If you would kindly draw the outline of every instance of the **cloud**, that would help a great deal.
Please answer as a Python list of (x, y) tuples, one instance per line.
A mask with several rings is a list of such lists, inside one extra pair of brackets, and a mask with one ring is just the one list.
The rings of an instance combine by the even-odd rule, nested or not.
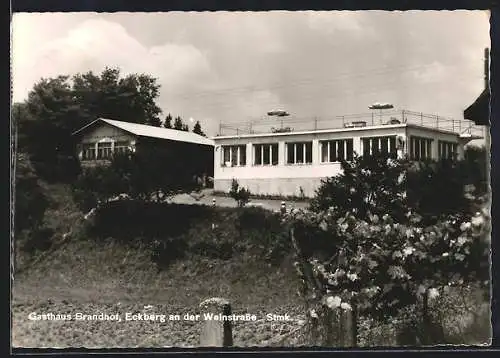
[(347, 32), (351, 35), (360, 35), (362, 32), (365, 36), (370, 34), (367, 28), (364, 28), (362, 19), (365, 13), (352, 11), (339, 11), (333, 12), (321, 11), (319, 12), (308, 12), (307, 14), (308, 24), (311, 29), (324, 33)]
[(416, 11), (406, 12), (365, 11), (349, 12), (284, 12), (273, 11), (260, 13), (240, 12), (189, 13), (41, 14), (14, 15), (13, 49), (14, 100), (22, 100), (39, 78), (90, 71), (100, 72), (106, 66), (117, 66), (125, 73), (146, 73), (158, 78), (161, 85), (159, 104), (165, 112), (200, 121), (205, 131), (213, 135), (220, 121), (243, 121), (260, 118), (270, 109), (281, 108), (303, 117), (326, 117), (366, 111), (367, 105), (375, 101), (391, 101), (398, 107), (458, 117), (482, 90), (483, 50), (489, 43), (487, 16), (482, 12), (461, 11), (437, 12)]
[(27, 33), (25, 26), (19, 26), (14, 29), (15, 34), (13, 44), (13, 61), (15, 65), (14, 76), (14, 100), (19, 100), (25, 97), (30, 88), (41, 76), (48, 77), (64, 74), (92, 71), (99, 72), (103, 70), (105, 66), (118, 66), (124, 74), (129, 73), (147, 73), (158, 78), (164, 93), (168, 93), (171, 88), (178, 90), (185, 88), (196, 87), (197, 83), (211, 80), (211, 70), (210, 65), (203, 53), (192, 45), (181, 45), (173, 43), (166, 43), (160, 46), (146, 47), (129, 34), (124, 27), (119, 24), (101, 19), (91, 19), (83, 22), (63, 36), (43, 44), (36, 50), (36, 56), (27, 56), (20, 46), (15, 47), (19, 37), (23, 37)]

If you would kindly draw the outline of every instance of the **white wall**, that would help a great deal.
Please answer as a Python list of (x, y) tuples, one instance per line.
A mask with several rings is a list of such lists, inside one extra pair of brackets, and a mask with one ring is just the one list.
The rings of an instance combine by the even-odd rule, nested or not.
[[(464, 149), (464, 143), (459, 140), (459, 134), (442, 131), (438, 131), (434, 129), (430, 128), (424, 128), (420, 127), (408, 126), (408, 136), (416, 136), (429, 138), (433, 138), (432, 147), (432, 159), (438, 159), (438, 142), (440, 140), (459, 144), (458, 145), (458, 157), (461, 158), (463, 157)], [(408, 148), (405, 149), (408, 151)]]
[(90, 143), (109, 140), (112, 141), (134, 141), (135, 137), (129, 133), (120, 129), (105, 123), (97, 124), (93, 129), (89, 130), (86, 134), (82, 136), (81, 143)]
[[(350, 130), (320, 131), (310, 133), (279, 135), (227, 137), (214, 138), (216, 145), (214, 153), (214, 182), (215, 190), (225, 191), (229, 190), (231, 181), (234, 177), (240, 184), (247, 187), (255, 194), (290, 195), (298, 195), (300, 186), (308, 196), (312, 196), (315, 190), (320, 183), (321, 179), (337, 175), (341, 172), (340, 162), (332, 163), (321, 163), (321, 157), (320, 140), (353, 139), (353, 149), (357, 154), (362, 154), (362, 138), (369, 137), (397, 135), (404, 136), (405, 126), (397, 125), (395, 126), (388, 126)], [(286, 164), (286, 154), (285, 147), (287, 142), (312, 141), (312, 164)], [(279, 165), (253, 165), (254, 144), (271, 144), (277, 142), (279, 147), (278, 160)], [(228, 167), (222, 166), (222, 149), (223, 145), (246, 145), (246, 166)]]
[[(443, 140), (458, 143), (459, 155), (463, 155), (463, 143), (460, 142), (457, 134), (423, 127), (400, 124), (399, 125), (377, 126), (361, 128), (297, 133), (287, 133), (256, 135), (247, 135), (228, 137), (215, 137), (214, 166), (214, 190), (229, 191), (232, 178), (237, 179), (240, 184), (248, 188), (255, 194), (284, 195), (298, 195), (300, 186), (307, 196), (313, 196), (316, 188), (320, 185), (321, 179), (337, 175), (341, 172), (340, 163), (321, 163), (321, 152), (319, 142), (323, 140), (331, 140), (352, 138), (355, 152), (361, 155), (363, 151), (361, 138), (396, 135), (402, 137), (405, 143), (404, 149), (398, 151), (399, 156), (408, 152), (409, 136), (413, 135), (417, 136), (433, 138), (433, 157), (437, 159), (437, 140)], [(285, 147), (286, 143), (295, 141), (312, 141), (313, 162), (309, 164), (286, 164), (286, 158)], [(278, 165), (257, 166), (253, 164), (254, 144), (271, 144), (278, 143), (279, 149)], [(222, 167), (222, 145), (246, 145), (246, 165), (238, 167)]]

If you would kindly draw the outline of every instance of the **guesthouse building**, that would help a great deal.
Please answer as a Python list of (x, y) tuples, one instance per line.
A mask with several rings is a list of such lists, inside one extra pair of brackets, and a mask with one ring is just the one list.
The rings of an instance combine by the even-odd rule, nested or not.
[(443, 125), (439, 126), (439, 118), (430, 117), (435, 125), (424, 125), (424, 114), (421, 119), (410, 121), (412, 112), (408, 111), (398, 119), (393, 116), (385, 122), (376, 124), (369, 120), (365, 121), (359, 120), (343, 123), (336, 128), (308, 130), (292, 130), (279, 132), (245, 133), (233, 135), (219, 135), (213, 138), (215, 143), (214, 160), (214, 187), (216, 191), (226, 192), (230, 190), (232, 180), (236, 179), (240, 185), (249, 189), (252, 194), (279, 196), (299, 196), (312, 197), (323, 179), (336, 175), (341, 172), (340, 160), (352, 160), (355, 153), (359, 155), (369, 155), (377, 152), (391, 154), (397, 157), (407, 156), (413, 160), (437, 159), (441, 158), (462, 157), (464, 152), (464, 146), (470, 141), (481, 137), (471, 132), (472, 125), (464, 122), (449, 124), (450, 129)]

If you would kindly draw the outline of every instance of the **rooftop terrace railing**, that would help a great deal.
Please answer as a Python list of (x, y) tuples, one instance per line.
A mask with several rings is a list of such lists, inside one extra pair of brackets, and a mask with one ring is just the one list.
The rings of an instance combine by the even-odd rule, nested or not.
[(442, 116), (429, 114), (407, 110), (376, 110), (367, 113), (344, 115), (327, 118), (314, 117), (310, 118), (291, 117), (272, 117), (272, 119), (266, 117), (262, 119), (243, 122), (220, 123), (219, 136), (229, 135), (256, 134), (278, 132), (292, 132), (322, 130), (364, 126), (368, 127), (382, 125), (402, 123), (406, 123), (425, 127), (438, 129), (460, 134), (469, 134), (475, 136), (483, 136), (484, 127), (476, 125), (473, 121), (462, 119), (455, 119)]

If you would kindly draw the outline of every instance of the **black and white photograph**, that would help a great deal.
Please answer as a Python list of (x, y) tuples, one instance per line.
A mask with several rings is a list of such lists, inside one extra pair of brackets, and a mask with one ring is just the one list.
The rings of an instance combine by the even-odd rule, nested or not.
[(11, 25), (11, 94), (12, 258), (11, 347), (16, 348), (276, 348), (338, 348), (491, 346), (491, 252), (490, 126), (490, 12), (481, 10), (426, 11), (356, 11), (168, 12), (125, 12), (13, 13)]

